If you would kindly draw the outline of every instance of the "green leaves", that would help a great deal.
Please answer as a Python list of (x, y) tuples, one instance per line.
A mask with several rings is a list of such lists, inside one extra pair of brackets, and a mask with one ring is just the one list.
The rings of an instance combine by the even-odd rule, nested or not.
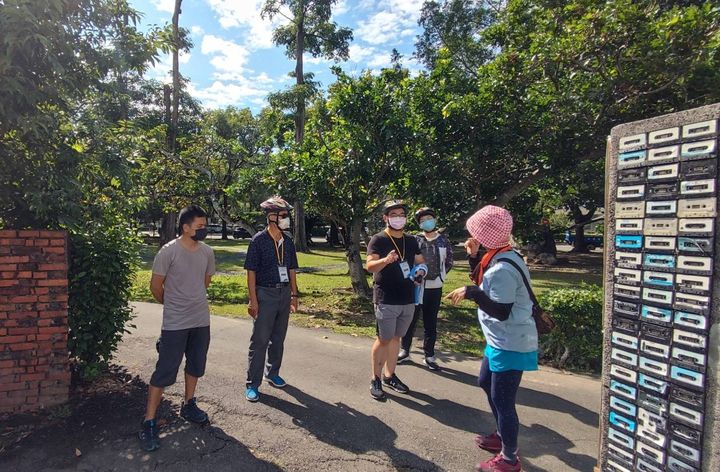
[(602, 345), (603, 331), (602, 326), (603, 292), (601, 287), (596, 285), (581, 284), (579, 288), (551, 290), (540, 295), (539, 299), (541, 306), (551, 314), (557, 323), (557, 328), (551, 333), (541, 339), (543, 353), (543, 357), (552, 364), (560, 368), (571, 368), (596, 371), (600, 370), (602, 361)]

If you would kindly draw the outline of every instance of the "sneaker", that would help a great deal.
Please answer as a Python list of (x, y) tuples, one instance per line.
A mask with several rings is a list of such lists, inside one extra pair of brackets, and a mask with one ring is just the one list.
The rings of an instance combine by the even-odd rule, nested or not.
[(255, 387), (247, 387), (245, 393), (246, 400), (250, 401), (251, 402), (257, 402), (259, 399), (259, 393), (257, 388)]
[(436, 358), (434, 356), (432, 357), (426, 357), (424, 360), (425, 365), (427, 366), (429, 370), (435, 371), (439, 371), (441, 369), (440, 368), (436, 362)]
[(287, 386), (287, 383), (278, 375), (277, 375), (270, 377), (266, 377), (266, 378), (270, 384), (277, 388), (283, 388)]
[(498, 454), (494, 457), (487, 461), (479, 463), (476, 467), (476, 470), (480, 472), (519, 472), (522, 470), (519, 457), (516, 457), (516, 462), (512, 464), (505, 460), (502, 456), (502, 454)]
[(142, 422), (142, 429), (139, 433), (139, 438), (142, 449), (148, 452), (152, 452), (160, 448), (159, 439), (159, 434), (156, 421), (155, 419), (152, 420), (146, 420)]
[(370, 388), (370, 393), (374, 400), (385, 400), (386, 396), (383, 390), (382, 383), (378, 377), (376, 377), (371, 381)]
[(201, 424), (207, 423), (209, 421), (207, 413), (200, 409), (197, 405), (196, 398), (193, 398), (186, 402), (183, 402), (180, 412), (180, 416), (184, 418), (185, 420), (196, 423)]
[(502, 442), (501, 437), (496, 433), (498, 432), (494, 432), (489, 435), (482, 435), (478, 434), (475, 438), (475, 442), (478, 447), (487, 451), (495, 453), (499, 453), (502, 449)]
[(409, 351), (405, 350), (406, 349), (401, 349), (399, 352), (398, 358), (397, 360), (397, 364), (400, 364), (405, 362), (409, 360), (409, 355), (410, 357)]
[(383, 377), (383, 384), (396, 391), (400, 393), (406, 394), (410, 391), (408, 387), (398, 378), (396, 374), (394, 374), (389, 378)]

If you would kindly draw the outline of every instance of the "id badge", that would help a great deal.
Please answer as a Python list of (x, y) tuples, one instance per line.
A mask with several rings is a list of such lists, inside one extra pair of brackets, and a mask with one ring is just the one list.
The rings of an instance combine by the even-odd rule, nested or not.
[(410, 267), (407, 261), (402, 261), (399, 263), (402, 271), (403, 275), (404, 278), (408, 278), (410, 274)]
[(288, 271), (287, 267), (283, 266), (278, 266), (279, 277), (281, 283), (285, 283), (289, 282), (289, 278)]

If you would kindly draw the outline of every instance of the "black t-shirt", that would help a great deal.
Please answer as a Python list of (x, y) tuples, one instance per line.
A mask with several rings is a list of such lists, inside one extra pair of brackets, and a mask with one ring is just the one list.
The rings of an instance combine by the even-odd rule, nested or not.
[(395, 246), (388, 235), (384, 231), (373, 236), (370, 241), (367, 248), (367, 255), (375, 254), (382, 258), (386, 257), (391, 251), (396, 250), (401, 259), (387, 266), (382, 271), (373, 274), (373, 300), (375, 304), (402, 305), (414, 303), (414, 284), (412, 280), (404, 278), (400, 263), (403, 258), (407, 261), (410, 268), (414, 267), (415, 256), (421, 254), (416, 238), (412, 236), (405, 235), (401, 238), (393, 238)]

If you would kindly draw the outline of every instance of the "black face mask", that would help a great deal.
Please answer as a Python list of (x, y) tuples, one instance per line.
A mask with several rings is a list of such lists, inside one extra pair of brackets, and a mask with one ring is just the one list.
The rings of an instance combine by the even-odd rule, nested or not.
[(205, 239), (207, 235), (207, 228), (201, 228), (196, 230), (195, 234), (190, 238), (196, 241), (201, 241)]

